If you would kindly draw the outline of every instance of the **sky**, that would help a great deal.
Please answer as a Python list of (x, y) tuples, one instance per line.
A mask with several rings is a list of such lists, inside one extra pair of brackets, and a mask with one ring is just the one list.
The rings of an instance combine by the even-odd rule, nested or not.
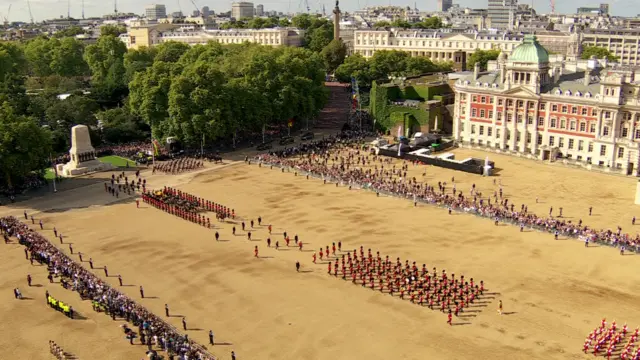
[[(32, 13), (35, 21), (66, 16), (69, 2), (71, 16), (75, 18), (82, 18), (82, 0), (30, 0)], [(265, 10), (274, 10), (284, 12), (301, 12), (306, 7), (303, 2), (307, 1), (312, 11), (321, 11), (324, 4), (328, 14), (336, 3), (330, 0), (274, 0), (259, 2), (255, 0), (254, 4), (263, 4)], [(186, 14), (190, 14), (195, 8), (192, 1), (196, 3), (198, 7), (208, 6), (212, 10), (218, 12), (230, 11), (232, 0), (156, 0), (157, 3), (166, 5), (168, 13), (181, 10)], [(417, 5), (418, 9), (428, 11), (436, 9), (437, 0), (411, 2), (411, 0), (342, 0), (340, 6), (344, 11), (352, 11), (367, 6), (385, 5), (406, 6), (412, 6)], [(9, 21), (29, 21), (29, 14), (26, 0), (0, 0), (0, 13), (3, 19), (7, 14), (8, 6), (12, 4)], [(621, 16), (635, 16), (640, 14), (640, 1), (636, 0), (609, 0), (611, 14)], [(84, 0), (85, 17), (98, 16), (113, 12), (114, 6), (114, 0)], [(556, 0), (556, 13), (574, 13), (579, 6), (594, 6), (598, 5), (598, 0)], [(137, 0), (118, 0), (118, 11), (143, 14), (145, 5), (153, 3), (153, 1)], [(520, 0), (521, 3), (531, 3), (537, 11), (543, 13), (550, 11), (549, 0)], [(459, 6), (478, 8), (487, 6), (486, 0), (454, 0)]]

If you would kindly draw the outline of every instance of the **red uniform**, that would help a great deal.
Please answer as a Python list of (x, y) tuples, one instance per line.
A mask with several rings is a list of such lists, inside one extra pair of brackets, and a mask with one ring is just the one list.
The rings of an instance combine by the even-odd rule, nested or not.
[(316, 253), (314, 253), (312, 257), (313, 259), (313, 263), (316, 263)]
[(256, 259), (258, 256), (258, 248), (259, 247), (255, 246), (254, 252)]

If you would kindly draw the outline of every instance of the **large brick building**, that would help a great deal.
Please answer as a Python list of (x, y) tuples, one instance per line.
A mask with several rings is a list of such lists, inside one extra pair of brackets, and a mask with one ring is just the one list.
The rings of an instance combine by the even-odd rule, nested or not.
[(586, 62), (584, 68), (569, 70), (562, 65), (549, 63), (549, 54), (538, 42), (534, 35), (527, 35), (522, 45), (513, 50), (508, 59), (504, 53), (499, 56), (497, 70), (481, 73), (476, 65), (473, 74), (461, 77), (453, 86), (456, 94), (453, 125), (453, 136), (462, 145), (482, 148), (522, 156), (534, 157), (540, 160), (559, 159), (592, 169), (597, 167), (602, 170), (638, 176), (640, 129), (640, 81), (636, 81), (634, 70), (617, 67), (601, 67), (596, 59)]

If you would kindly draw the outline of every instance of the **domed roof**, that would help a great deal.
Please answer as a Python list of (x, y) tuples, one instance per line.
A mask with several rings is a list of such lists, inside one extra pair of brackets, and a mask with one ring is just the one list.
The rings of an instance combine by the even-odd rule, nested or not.
[(515, 48), (508, 59), (512, 62), (527, 63), (549, 63), (549, 55), (547, 51), (543, 46), (539, 44), (535, 35), (525, 35), (523, 43)]

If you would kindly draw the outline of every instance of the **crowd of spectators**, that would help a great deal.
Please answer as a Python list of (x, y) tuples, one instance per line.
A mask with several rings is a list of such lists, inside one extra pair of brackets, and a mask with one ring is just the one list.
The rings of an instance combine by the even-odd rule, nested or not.
[(120, 292), (67, 256), (40, 234), (32, 230), (18, 219), (14, 217), (2, 217), (0, 221), (0, 227), (9, 236), (14, 236), (18, 238), (20, 244), (26, 247), (27, 252), (32, 261), (36, 261), (47, 266), (51, 274), (66, 280), (67, 287), (79, 293), (82, 299), (89, 299), (95, 304), (99, 304), (115, 321), (116, 317), (124, 318), (138, 328), (138, 335), (142, 344), (146, 344), (151, 351), (152, 345), (168, 353), (170, 359), (177, 355), (184, 359), (212, 360), (216, 359), (200, 345), (189, 339), (187, 335), (182, 335), (172, 326), (124, 294)]
[(41, 175), (37, 174), (31, 174), (24, 178), (24, 180), (10, 188), (7, 184), (0, 179), (0, 196), (6, 196), (10, 201), (14, 201), (16, 195), (23, 194), (28, 191), (40, 188), (46, 185), (46, 181)]
[[(415, 202), (424, 202), (493, 219), (553, 233), (559, 235), (580, 239), (586, 242), (595, 242), (621, 248), (623, 254), (625, 249), (636, 252), (640, 251), (640, 235), (623, 234), (619, 226), (616, 232), (608, 229), (593, 229), (579, 222), (573, 222), (562, 217), (546, 216), (539, 216), (530, 212), (524, 204), (518, 209), (511, 203), (496, 192), (493, 197), (482, 198), (475, 188), (470, 189), (471, 195), (466, 197), (462, 191), (456, 191), (455, 187), (449, 189), (441, 182), (431, 185), (419, 182), (416, 178), (407, 177), (408, 164), (406, 160), (401, 167), (392, 166), (387, 158), (369, 153), (363, 149), (360, 135), (347, 133), (339, 136), (284, 150), (256, 156), (259, 163), (275, 166), (291, 168), (329, 181), (372, 190), (377, 192), (411, 199)], [(371, 165), (369, 169), (364, 168), (364, 164)]]

